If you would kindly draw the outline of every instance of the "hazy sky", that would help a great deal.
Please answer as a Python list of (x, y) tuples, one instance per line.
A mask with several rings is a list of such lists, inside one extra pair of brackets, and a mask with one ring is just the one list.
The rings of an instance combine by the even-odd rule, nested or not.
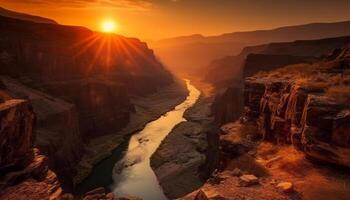
[(329, 22), (350, 20), (350, 0), (0, 0), (0, 6), (10, 9), (47, 17), (51, 18), (62, 24), (79, 25), (85, 26), (95, 30), (100, 30), (100, 25), (103, 20), (108, 19), (114, 19), (119, 25), (119, 33), (124, 35), (138, 37), (144, 39), (159, 39), (169, 37), (199, 33), (206, 35), (213, 35), (228, 32), (241, 31), (272, 28), (280, 26), (300, 24), (315, 22)]

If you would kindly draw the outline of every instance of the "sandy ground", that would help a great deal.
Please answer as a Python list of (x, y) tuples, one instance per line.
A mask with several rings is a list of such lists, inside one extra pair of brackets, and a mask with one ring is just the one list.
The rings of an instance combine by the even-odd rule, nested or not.
[[(312, 162), (306, 158), (302, 152), (289, 145), (283, 146), (265, 142), (259, 143), (252, 150), (228, 161), (227, 166), (224, 170), (213, 175), (200, 189), (206, 194), (209, 199), (213, 198), (233, 200), (253, 200), (257, 199), (266, 200), (283, 200), (287, 199), (292, 200), (346, 200), (350, 199), (350, 175), (348, 169), (343, 169)], [(241, 187), (239, 183), (239, 177), (232, 172), (238, 168), (244, 174), (253, 174), (259, 178), (259, 183), (249, 187)], [(277, 185), (283, 182), (289, 182), (293, 184), (294, 191), (290, 192), (284, 192), (277, 188)], [(226, 140), (232, 139), (232, 143), (243, 142), (235, 136), (229, 134), (224, 136)], [(199, 190), (179, 199), (184, 200), (194, 200)]]
[(94, 165), (105, 158), (111, 155), (111, 152), (127, 138), (131, 134), (143, 129), (143, 128), (147, 123), (156, 119), (163, 114), (174, 108), (174, 107), (182, 102), (186, 97), (188, 92), (183, 81), (179, 81), (169, 86), (165, 87), (161, 89), (156, 93), (149, 95), (145, 97), (137, 97), (139, 96), (132, 97), (132, 101), (136, 108), (136, 112), (131, 115), (131, 119), (129, 124), (122, 130), (118, 132), (107, 135), (91, 140), (86, 149), (88, 150), (80, 162), (77, 168), (78, 174), (75, 178), (74, 181), (75, 184), (80, 183), (84, 178), (88, 176)]

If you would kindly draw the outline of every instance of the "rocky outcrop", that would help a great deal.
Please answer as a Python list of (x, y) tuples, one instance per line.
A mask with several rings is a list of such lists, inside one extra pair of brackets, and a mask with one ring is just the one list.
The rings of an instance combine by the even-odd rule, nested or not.
[[(348, 51), (346, 47), (339, 55), (344, 55), (335, 59), (324, 61), (309, 67), (315, 68), (310, 77), (309, 83), (299, 83), (294, 79), (282, 75), (278, 78), (272, 77), (256, 77), (248, 78), (245, 83), (245, 92), (246, 120), (251, 121), (257, 121), (258, 128), (260, 133), (264, 139), (280, 143), (293, 144), (302, 150), (311, 158), (334, 164), (343, 165), (350, 167), (350, 153), (349, 138), (346, 133), (349, 131), (349, 101), (340, 101), (326, 92), (327, 88), (332, 87), (321, 84), (317, 85), (314, 81), (313, 76), (325, 76), (331, 79), (335, 76), (342, 77), (339, 81), (344, 83), (341, 87), (347, 87), (346, 76), (338, 76), (350, 68), (346, 68), (339, 69), (339, 64), (348, 62)], [(316, 66), (322, 66), (322, 72)]]
[(49, 199), (58, 199), (62, 192), (62, 190), (55, 174), (49, 170), (46, 156), (40, 155), (38, 149), (33, 148), (34, 136), (33, 132), (35, 116), (28, 101), (13, 99), (0, 104), (0, 121), (1, 125), (0, 134), (1, 141), (0, 150), (0, 169), (1, 173), (0, 180), (0, 199), (26, 199), (29, 197), (34, 200)]

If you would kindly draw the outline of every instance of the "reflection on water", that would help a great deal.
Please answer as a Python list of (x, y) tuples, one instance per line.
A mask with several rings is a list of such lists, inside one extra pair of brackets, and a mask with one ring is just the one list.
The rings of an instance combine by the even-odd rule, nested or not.
[(167, 199), (164, 195), (159, 185), (155, 175), (150, 166), (150, 158), (162, 141), (167, 135), (176, 125), (185, 120), (183, 117), (184, 112), (194, 104), (197, 100), (199, 98), (200, 92), (186, 80), (187, 87), (190, 93), (186, 100), (171, 111), (162, 116), (158, 119), (152, 122), (148, 123), (142, 131), (132, 136), (125, 156), (114, 166), (113, 173), (113, 178), (114, 182), (111, 187), (111, 190), (118, 196), (136, 196), (144, 199), (145, 200), (162, 200)]

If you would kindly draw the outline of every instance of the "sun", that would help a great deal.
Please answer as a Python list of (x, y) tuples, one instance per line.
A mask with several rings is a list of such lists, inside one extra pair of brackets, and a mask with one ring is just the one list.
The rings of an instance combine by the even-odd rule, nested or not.
[(114, 22), (116, 21), (110, 20), (106, 20), (102, 22), (101, 25), (101, 31), (107, 33), (112, 33), (117, 31), (117, 27), (118, 28), (116, 23)]

